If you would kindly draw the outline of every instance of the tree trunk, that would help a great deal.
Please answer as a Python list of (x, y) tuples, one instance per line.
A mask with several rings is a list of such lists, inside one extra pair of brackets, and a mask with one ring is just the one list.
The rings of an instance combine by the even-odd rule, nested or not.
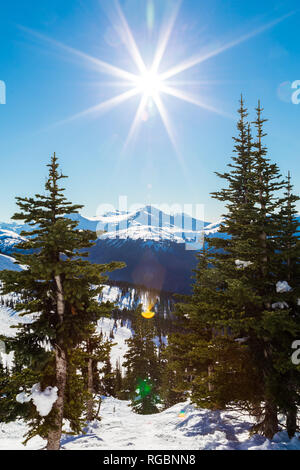
[(276, 405), (272, 402), (268, 401), (266, 401), (265, 406), (265, 415), (263, 425), (263, 435), (271, 440), (278, 431), (278, 422), (277, 409)]
[(94, 391), (93, 382), (93, 362), (91, 358), (89, 358), (88, 361), (88, 391), (90, 395), (90, 396), (87, 403), (87, 421), (91, 422), (94, 418), (94, 402), (93, 395)]
[[(63, 418), (64, 410), (65, 392), (67, 377), (67, 363), (66, 354), (63, 348), (63, 343), (58, 337), (55, 348), (56, 368), (56, 385), (58, 389), (58, 400), (53, 404), (54, 418), (54, 428), (49, 431), (47, 438), (47, 450), (59, 450), (62, 431)], [(57, 290), (56, 292), (57, 300), (57, 312), (59, 319), (59, 323), (62, 324), (64, 319), (65, 305), (64, 297), (61, 279), (61, 275), (56, 275), (55, 278)]]
[(60, 450), (60, 445), (62, 430), (63, 419), (64, 405), (65, 391), (67, 375), (67, 365), (66, 356), (64, 351), (57, 348), (55, 352), (56, 358), (56, 385), (58, 389), (58, 398), (53, 406), (53, 410), (55, 414), (55, 428), (48, 433), (47, 440), (47, 450)]
[(214, 387), (211, 381), (210, 382), (210, 377), (213, 375), (214, 369), (213, 365), (210, 364), (208, 367), (208, 390), (209, 392), (213, 392), (214, 391)]
[(295, 435), (297, 428), (297, 407), (295, 406), (288, 410), (287, 414), (286, 425), (288, 434), (290, 439)]
[(251, 430), (252, 434), (256, 433), (261, 435), (269, 439), (272, 439), (274, 435), (278, 432), (278, 427), (277, 406), (272, 401), (266, 400), (264, 408), (264, 417), (263, 421), (259, 423), (254, 425)]

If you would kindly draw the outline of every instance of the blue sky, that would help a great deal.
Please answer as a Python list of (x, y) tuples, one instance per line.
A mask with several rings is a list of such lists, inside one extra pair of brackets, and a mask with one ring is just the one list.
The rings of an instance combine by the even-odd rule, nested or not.
[[(69, 177), (66, 187), (70, 200), (86, 205), (83, 214), (93, 216), (101, 203), (117, 204), (119, 195), (127, 195), (129, 203), (205, 204), (206, 220), (215, 220), (222, 212), (222, 205), (210, 198), (209, 193), (219, 188), (221, 183), (213, 172), (224, 170), (232, 152), (232, 137), (235, 133), (235, 115), (239, 96), (242, 91), (252, 117), (258, 98), (262, 100), (268, 122), (266, 126), (269, 155), (280, 167), (283, 173), (292, 172), (295, 189), (299, 193), (300, 170), (299, 157), (300, 106), (291, 103), (291, 83), (300, 79), (300, 44), (299, 37), (300, 11), (296, 1), (253, 0), (249, 2), (214, 0), (206, 2), (183, 0), (161, 64), (162, 72), (191, 57), (220, 48), (228, 43), (273, 23), (290, 13), (291, 15), (242, 42), (177, 75), (174, 79), (185, 83), (180, 89), (220, 111), (222, 115), (166, 95), (162, 98), (171, 120), (176, 139), (177, 151), (173, 147), (158, 111), (154, 105), (128, 147), (123, 149), (141, 97), (136, 96), (105, 113), (95, 113), (66, 122), (60, 122), (125, 91), (119, 84), (112, 84), (116, 79), (104, 73), (88, 61), (55, 44), (53, 40), (133, 73), (137, 72), (136, 66), (114, 27), (115, 9), (113, 1), (84, 0), (13, 0), (1, 5), (0, 26), (0, 79), (6, 83), (7, 103), (0, 106), (1, 209), (0, 220), (8, 220), (15, 209), (14, 197), (28, 195), (42, 191), (46, 173), (45, 166), (54, 150), (60, 158), (63, 170)], [(150, 65), (158, 41), (160, 30), (173, 12), (176, 2), (171, 0), (122, 0), (120, 4), (144, 60)], [(40, 34), (52, 40), (46, 40), (34, 33)], [(149, 2), (152, 14), (149, 18)]]

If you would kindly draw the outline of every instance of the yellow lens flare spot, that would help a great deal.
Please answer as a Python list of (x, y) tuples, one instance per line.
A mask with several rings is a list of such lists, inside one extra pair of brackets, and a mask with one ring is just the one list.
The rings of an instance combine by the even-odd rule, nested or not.
[(155, 316), (155, 312), (150, 309), (152, 309), (154, 305), (153, 304), (149, 304), (146, 311), (141, 314), (145, 319), (151, 319)]
[(185, 418), (185, 411), (181, 411), (178, 416), (180, 418)]

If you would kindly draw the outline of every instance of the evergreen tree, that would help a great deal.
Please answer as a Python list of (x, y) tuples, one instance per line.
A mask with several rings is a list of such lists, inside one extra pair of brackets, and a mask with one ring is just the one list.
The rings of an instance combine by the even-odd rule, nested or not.
[(118, 360), (116, 366), (116, 368), (114, 374), (114, 391), (113, 396), (119, 399), (123, 399), (124, 395), (123, 388), (123, 380), (121, 368), (120, 360)]
[[(98, 335), (94, 331), (81, 348), (81, 353), (78, 358), (85, 378), (86, 388), (88, 392), (86, 417), (87, 421), (91, 422), (95, 419), (99, 419), (99, 414), (101, 403), (101, 399), (99, 395), (105, 394), (104, 378), (99, 377), (104, 374), (106, 378), (106, 371), (105, 366), (101, 368), (98, 364), (110, 362), (110, 356), (112, 345), (109, 341), (104, 341), (102, 334)], [(98, 400), (95, 398), (98, 394)]]
[(297, 411), (300, 404), (300, 371), (298, 367), (292, 363), (290, 355), (288, 352), (293, 342), (300, 337), (300, 308), (298, 299), (300, 298), (300, 268), (299, 264), (300, 256), (299, 225), (299, 220), (297, 216), (296, 202), (300, 199), (292, 193), (293, 187), (291, 183), (291, 178), (289, 173), (284, 196), (282, 200), (282, 206), (277, 218), (277, 223), (280, 228), (280, 234), (276, 241), (276, 248), (279, 254), (277, 277), (281, 282), (285, 280), (287, 288), (285, 292), (278, 291), (276, 301), (273, 305), (281, 324), (285, 322), (286, 328), (281, 330), (280, 336), (278, 338), (278, 345), (274, 340), (273, 347), (273, 353), (275, 357), (275, 367), (278, 372), (279, 380), (278, 404), (280, 411), (286, 415), (286, 425), (289, 436), (293, 437), (297, 429)]
[[(176, 349), (171, 346), (175, 346), (173, 340), (173, 335), (169, 339), (171, 344), (169, 349), (163, 348), (161, 353), (160, 370), (161, 379), (160, 394), (165, 409), (166, 409), (182, 401), (186, 398), (185, 393), (187, 392), (186, 388), (186, 384), (183, 379), (184, 374), (181, 367), (182, 361), (182, 356), (179, 361), (176, 361)], [(186, 354), (185, 349), (183, 354)]]
[[(9, 401), (7, 395), (7, 385), (9, 381), (9, 375), (10, 375), (8, 370), (7, 367), (4, 367), (1, 361), (1, 355), (0, 358), (0, 422), (5, 422), (8, 410), (8, 409), (7, 405)], [(2, 352), (0, 347), (0, 353)]]
[[(273, 307), (277, 297), (276, 286), (282, 275), (282, 257), (286, 243), (282, 234), (283, 224), (278, 224), (278, 214), (283, 206), (279, 193), (284, 185), (277, 166), (267, 158), (267, 150), (263, 143), (265, 135), (263, 128), (265, 121), (262, 117), (262, 108), (258, 105), (255, 126), (257, 131), (254, 143), (249, 125), (246, 121), (247, 113), (242, 98), (239, 112), (238, 137), (234, 138), (234, 154), (229, 172), (218, 175), (228, 183), (228, 187), (212, 194), (215, 198), (225, 203), (227, 212), (223, 217), (219, 237), (206, 239), (210, 249), (202, 254), (196, 274), (193, 296), (187, 304), (177, 306), (177, 313), (182, 313), (187, 321), (190, 334), (185, 336), (188, 353), (184, 355), (184, 362), (189, 356), (194, 374), (190, 387), (192, 398), (197, 404), (212, 407), (224, 407), (233, 401), (251, 410), (259, 420), (252, 430), (271, 438), (278, 429), (278, 412), (282, 385), (284, 378), (279, 366), (278, 356), (290, 357), (288, 341), (281, 343), (279, 335), (297, 331), (294, 319), (289, 315), (279, 315), (279, 311)], [(286, 220), (286, 216), (281, 211), (281, 216)], [(281, 239), (281, 250), (277, 247)], [(174, 344), (183, 343), (182, 339)]]
[(55, 153), (49, 165), (49, 175), (45, 185), (45, 194), (27, 198), (16, 198), (20, 211), (13, 216), (13, 220), (21, 220), (34, 227), (31, 232), (23, 232), (22, 235), (29, 238), (18, 245), (18, 250), (14, 255), (18, 263), (28, 267), (21, 271), (3, 271), (0, 276), (3, 283), (2, 294), (16, 292), (21, 300), (14, 308), (25, 315), (31, 315), (32, 322), (20, 326), (17, 335), (11, 344), (23, 366), (13, 379), (29, 390), (32, 385), (39, 383), (42, 391), (49, 386), (58, 388), (58, 398), (48, 416), (41, 417), (30, 402), (28, 416), (30, 428), (27, 438), (37, 435), (47, 439), (47, 450), (59, 450), (63, 419), (69, 419), (73, 428), (77, 432), (81, 425), (82, 406), (70, 405), (83, 403), (77, 391), (82, 389), (82, 378), (74, 366), (76, 348), (91, 335), (90, 325), (95, 323), (102, 313), (103, 308), (95, 299), (101, 288), (92, 286), (100, 286), (103, 281), (103, 274), (124, 265), (117, 263), (112, 263), (105, 265), (94, 265), (85, 260), (85, 249), (92, 246), (96, 236), (93, 232), (77, 229), (77, 222), (71, 220), (68, 215), (78, 212), (82, 207), (68, 202), (60, 185), (60, 181), (66, 177), (59, 172), (58, 162)]
[[(112, 396), (114, 395), (115, 387), (115, 375), (112, 369), (111, 361), (109, 355), (105, 358), (104, 363), (104, 365), (101, 370), (101, 372), (102, 376), (100, 389), (102, 394), (106, 396)], [(109, 342), (110, 346), (111, 348), (111, 342), (110, 344)]]
[(159, 399), (158, 395), (159, 381), (159, 363), (156, 348), (154, 343), (154, 339), (156, 335), (154, 324), (154, 319), (144, 319), (141, 315), (141, 306), (136, 311), (132, 326), (134, 332), (133, 337), (127, 340), (128, 350), (125, 356), (125, 360), (124, 365), (126, 369), (125, 385), (129, 391), (129, 396), (131, 400), (133, 410), (140, 414), (149, 414), (158, 412), (157, 405)]

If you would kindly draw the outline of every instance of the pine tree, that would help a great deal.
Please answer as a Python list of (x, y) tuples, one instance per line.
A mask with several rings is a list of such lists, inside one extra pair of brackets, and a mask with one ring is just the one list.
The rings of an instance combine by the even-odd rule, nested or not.
[[(7, 407), (9, 401), (7, 395), (7, 385), (9, 381), (9, 375), (10, 377), (9, 370), (5, 367), (4, 367), (1, 361), (1, 355), (0, 357), (0, 422), (5, 422), (7, 418), (8, 409), (8, 405)], [(0, 351), (1, 353), (1, 348)]]
[(193, 296), (188, 304), (176, 307), (187, 317), (190, 334), (186, 336), (191, 367), (195, 371), (190, 388), (192, 397), (197, 404), (212, 407), (223, 407), (233, 401), (251, 410), (259, 420), (252, 430), (271, 438), (278, 429), (279, 400), (284, 378), (278, 362), (278, 355), (289, 357), (288, 342), (280, 344), (280, 334), (295, 331), (295, 325), (290, 317), (282, 315), (271, 306), (277, 301), (276, 285), (282, 274), (282, 254), (278, 248), (278, 240), (282, 241), (281, 250), (285, 243), (282, 237), (282, 225), (278, 223), (278, 213), (283, 205), (279, 194), (284, 185), (277, 166), (267, 158), (267, 150), (263, 143), (265, 135), (263, 128), (265, 121), (262, 117), (262, 108), (258, 105), (255, 126), (257, 130), (254, 142), (249, 125), (246, 121), (247, 112), (242, 99), (239, 111), (238, 136), (235, 140), (234, 153), (229, 173), (217, 174), (228, 183), (228, 187), (212, 194), (215, 198), (225, 203), (227, 211), (223, 218), (220, 230), (221, 236), (207, 239), (208, 253), (203, 253), (197, 270)]
[(115, 375), (112, 369), (112, 366), (109, 354), (105, 359), (104, 361), (104, 365), (101, 370), (101, 372), (102, 376), (100, 389), (102, 394), (106, 396), (112, 396), (114, 395), (115, 387)]
[(286, 415), (286, 426), (290, 438), (293, 437), (297, 429), (297, 414), (300, 403), (300, 373), (299, 368), (292, 363), (289, 351), (293, 342), (300, 337), (300, 308), (298, 299), (300, 298), (300, 268), (299, 264), (300, 256), (299, 221), (297, 215), (296, 202), (300, 199), (292, 193), (293, 187), (291, 183), (291, 177), (289, 172), (284, 196), (282, 200), (282, 204), (281, 209), (277, 217), (277, 223), (280, 228), (280, 234), (276, 241), (276, 248), (279, 254), (277, 277), (279, 281), (283, 281), (287, 282), (287, 292), (278, 292), (278, 297), (273, 305), (280, 319), (280, 323), (285, 322), (285, 329), (281, 329), (280, 335), (278, 338), (278, 345), (274, 340), (273, 347), (273, 353), (275, 357), (275, 368), (278, 372), (279, 376), (278, 396), (278, 404), (280, 411)]
[(199, 263), (195, 273), (195, 282), (193, 288), (193, 294), (190, 298), (186, 297), (184, 302), (177, 304), (176, 309), (178, 331), (170, 336), (167, 351), (169, 367), (173, 372), (173, 384), (171, 380), (169, 394), (177, 392), (179, 401), (190, 396), (193, 402), (199, 406), (211, 409), (222, 409), (229, 403), (234, 401), (238, 402), (240, 407), (247, 408), (247, 401), (251, 398), (257, 402), (260, 389), (256, 375), (251, 364), (249, 353), (242, 341), (236, 341), (229, 328), (225, 326), (225, 310), (220, 294), (224, 288), (224, 279), (221, 272), (213, 266), (215, 252), (206, 248), (198, 255)]
[[(99, 377), (105, 373), (105, 366), (101, 368), (99, 364), (110, 362), (110, 356), (112, 345), (109, 341), (104, 341), (102, 334), (98, 335), (94, 328), (93, 332), (87, 340), (83, 344), (78, 352), (78, 366), (81, 367), (85, 381), (85, 387), (88, 393), (86, 401), (87, 402), (86, 409), (86, 420), (90, 422), (95, 419), (99, 419), (99, 414), (101, 403), (100, 395), (105, 394), (103, 385), (104, 379)], [(95, 399), (97, 395), (99, 399)]]
[(124, 395), (123, 388), (123, 379), (121, 367), (120, 360), (118, 360), (116, 366), (116, 368), (114, 374), (114, 391), (113, 396), (119, 399), (123, 399)]
[[(75, 407), (81, 400), (76, 395), (81, 388), (82, 378), (73, 366), (76, 348), (91, 335), (90, 325), (95, 323), (101, 315), (103, 308), (96, 302), (95, 297), (101, 290), (100, 285), (103, 281), (103, 274), (124, 265), (117, 263), (112, 263), (105, 265), (93, 265), (83, 258), (88, 255), (83, 250), (92, 246), (96, 236), (93, 232), (77, 229), (77, 222), (71, 220), (68, 215), (78, 212), (82, 207), (68, 202), (60, 185), (60, 181), (66, 177), (59, 172), (58, 160), (54, 154), (49, 165), (49, 175), (45, 185), (45, 194), (36, 194), (34, 198), (16, 198), (20, 211), (13, 216), (13, 220), (21, 220), (34, 227), (32, 231), (21, 233), (29, 238), (18, 245), (18, 251), (14, 255), (18, 263), (28, 267), (21, 271), (3, 271), (1, 275), (3, 295), (12, 292), (17, 293), (21, 300), (16, 306), (16, 310), (26, 315), (32, 315), (30, 324), (21, 324), (13, 345), (16, 354), (23, 366), (14, 381), (24, 382), (27, 391), (34, 383), (39, 383), (42, 391), (48, 386), (58, 387), (58, 398), (48, 416), (40, 417), (31, 403), (29, 415), (30, 428), (27, 438), (37, 435), (47, 439), (47, 450), (57, 450), (60, 446), (63, 418), (69, 419), (76, 432), (81, 426), (80, 417), (83, 411), (81, 406)], [(69, 403), (65, 402), (68, 395)]]
[[(164, 348), (161, 355), (160, 368), (161, 381), (160, 392), (161, 399), (164, 407), (166, 409), (182, 401), (186, 398), (187, 387), (183, 379), (184, 374), (183, 374), (181, 365), (183, 361), (181, 356), (179, 361), (176, 361), (175, 348), (173, 350), (172, 346), (174, 346), (173, 337), (172, 335), (169, 340), (172, 345), (169, 349)], [(184, 353), (186, 352), (184, 349)]]
[(139, 307), (135, 313), (134, 319), (132, 325), (134, 332), (133, 337), (127, 340), (128, 350), (125, 356), (125, 360), (124, 365), (126, 369), (125, 386), (128, 388), (133, 410), (140, 414), (150, 414), (158, 412), (157, 405), (159, 399), (158, 395), (159, 381), (159, 363), (156, 348), (154, 343), (154, 339), (156, 335), (154, 324), (154, 319), (144, 319), (141, 315), (141, 307)]

